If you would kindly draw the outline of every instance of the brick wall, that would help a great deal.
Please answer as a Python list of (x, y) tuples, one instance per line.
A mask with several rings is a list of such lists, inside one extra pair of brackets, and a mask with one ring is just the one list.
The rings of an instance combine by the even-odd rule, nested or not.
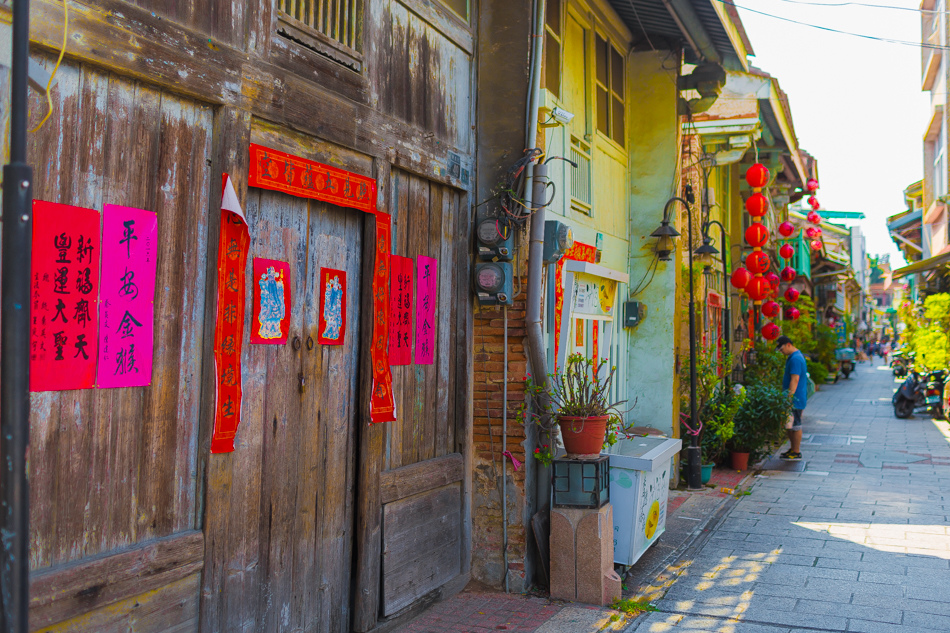
[[(484, 584), (500, 588), (504, 585), (503, 533), (502, 520), (502, 472), (507, 473), (509, 586), (512, 591), (522, 591), (524, 587), (524, 560), (526, 552), (525, 497), (525, 468), (514, 471), (511, 460), (502, 455), (505, 368), (504, 363), (504, 317), (502, 308), (487, 307), (476, 309), (474, 324), (474, 410), (473, 419), (474, 469), (473, 478), (474, 500), (472, 537), (473, 541), (473, 577)], [(523, 379), (526, 375), (525, 298), (523, 290), (508, 310), (508, 399), (507, 448), (522, 465), (526, 459), (524, 427), (515, 415), (524, 398)]]

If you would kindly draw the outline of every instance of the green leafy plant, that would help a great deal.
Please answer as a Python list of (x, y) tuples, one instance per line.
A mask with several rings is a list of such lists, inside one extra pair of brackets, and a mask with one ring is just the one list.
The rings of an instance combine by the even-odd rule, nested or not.
[(620, 599), (622, 598), (615, 598), (610, 607), (623, 612), (628, 615), (636, 615), (643, 612), (656, 612), (657, 608), (644, 600), (637, 601), (632, 598)]
[(750, 452), (750, 463), (754, 463), (770, 452), (773, 447), (778, 445), (785, 440), (785, 423), (791, 411), (791, 401), (779, 383), (752, 383), (746, 389), (746, 397), (734, 419), (734, 434), (727, 444), (728, 448), (734, 452)]
[[(547, 375), (549, 384), (546, 389), (534, 382), (530, 375), (525, 378), (525, 394), (534, 402), (534, 410), (530, 409), (527, 398), (519, 407), (517, 414), (522, 423), (532, 420), (542, 426), (544, 420), (563, 416), (584, 418), (602, 416), (608, 416), (607, 433), (603, 448), (611, 446), (624, 434), (623, 417), (624, 412), (619, 408), (628, 401), (611, 401), (610, 392), (616, 371), (616, 367), (607, 368), (607, 359), (595, 361), (580, 354), (570, 354), (567, 359), (563, 373), (553, 372)], [(552, 423), (545, 428), (554, 428)]]
[(901, 315), (907, 325), (904, 336), (909, 339), (916, 356), (916, 363), (931, 370), (947, 368), (950, 364), (950, 339), (947, 334), (950, 329), (950, 294), (940, 293), (926, 297), (922, 311), (902, 306)]
[(786, 358), (782, 353), (775, 350), (774, 342), (758, 341), (755, 347), (756, 356), (755, 362), (746, 367), (744, 374), (744, 383), (749, 384), (770, 384), (781, 383), (783, 377)]
[(554, 455), (548, 444), (543, 444), (545, 445), (535, 448), (533, 455), (536, 460), (540, 461), (543, 465), (548, 466), (553, 462)]
[(811, 360), (807, 360), (807, 370), (812, 379), (816, 384), (816, 388), (820, 388), (820, 385), (825, 384), (829, 375), (829, 371), (826, 365), (820, 362)]
[(734, 434), (734, 419), (746, 399), (745, 390), (740, 387), (736, 389), (717, 389), (704, 408), (701, 418), (704, 426), (701, 441), (702, 459), (703, 463), (723, 462), (728, 453), (727, 444)]

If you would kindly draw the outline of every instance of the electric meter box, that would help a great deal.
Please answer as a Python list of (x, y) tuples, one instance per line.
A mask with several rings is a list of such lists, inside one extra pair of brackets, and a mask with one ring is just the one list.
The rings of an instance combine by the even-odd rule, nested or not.
[(487, 216), (477, 220), (475, 228), (476, 238), (476, 254), (478, 259), (482, 261), (512, 261), (514, 254), (514, 229), (505, 218)]
[(513, 268), (510, 262), (481, 262), (475, 264), (474, 269), (473, 287), (477, 298), (481, 305), (500, 305), (511, 306), (513, 302)]

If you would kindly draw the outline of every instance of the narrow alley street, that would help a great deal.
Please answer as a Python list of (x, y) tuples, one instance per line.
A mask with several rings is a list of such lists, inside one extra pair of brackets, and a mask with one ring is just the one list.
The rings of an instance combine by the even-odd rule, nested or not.
[[(750, 495), (740, 497), (722, 521), (678, 563), (665, 588), (653, 586), (640, 592), (647, 597), (664, 594), (655, 604), (659, 610), (637, 620), (626, 630), (647, 633), (670, 631), (707, 631), (721, 633), (777, 633), (795, 631), (856, 631), (870, 633), (903, 633), (950, 630), (950, 534), (947, 527), (950, 504), (944, 489), (950, 482), (950, 432), (947, 423), (916, 416), (908, 421), (894, 418), (890, 398), (896, 384), (889, 369), (876, 358), (873, 367), (863, 362), (850, 380), (823, 387), (808, 404), (804, 426), (803, 462), (786, 464), (801, 472), (766, 470), (754, 479)], [(766, 466), (783, 467), (775, 459)]]

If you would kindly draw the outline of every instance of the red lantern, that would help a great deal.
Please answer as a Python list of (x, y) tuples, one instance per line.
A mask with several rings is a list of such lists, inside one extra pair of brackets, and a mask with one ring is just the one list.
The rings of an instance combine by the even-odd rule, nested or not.
[(745, 177), (748, 184), (753, 188), (760, 188), (765, 187), (769, 180), (769, 171), (762, 163), (754, 163), (747, 171)]
[(756, 274), (764, 273), (769, 269), (770, 261), (768, 256), (766, 253), (759, 251), (754, 251), (747, 256), (745, 261), (746, 267), (751, 273)]
[(750, 216), (755, 217), (763, 217), (768, 212), (768, 200), (762, 193), (754, 193), (745, 201), (745, 207)]
[(731, 277), (731, 284), (737, 289), (744, 290), (754, 276), (746, 268), (740, 267), (734, 271)]
[(822, 218), (816, 211), (812, 211), (808, 213), (806, 217), (808, 221), (816, 225), (822, 223)]
[(801, 293), (796, 289), (792, 287), (789, 287), (784, 294), (785, 299), (791, 303), (795, 303), (798, 299)]
[(800, 313), (799, 309), (793, 307), (788, 311), (788, 315), (791, 320), (795, 320), (799, 319), (800, 315)]
[(791, 245), (786, 243), (781, 246), (779, 252), (780, 256), (785, 259), (789, 259), (793, 257), (794, 253), (794, 249)]
[(786, 266), (781, 272), (780, 274), (782, 281), (789, 282), (793, 281), (797, 275), (795, 269), (790, 266)]
[(775, 324), (770, 322), (762, 327), (762, 334), (765, 339), (771, 341), (776, 339), (781, 333), (781, 329)]
[(811, 239), (811, 238), (815, 238), (819, 235), (816, 228), (814, 227), (807, 227), (805, 231), (807, 237)]
[(819, 238), (822, 234), (822, 229), (819, 227), (815, 227), (816, 236), (819, 236)]
[(762, 306), (761, 311), (763, 316), (769, 318), (773, 318), (778, 314), (780, 305), (774, 301), (770, 301), (765, 302)]
[(780, 224), (778, 228), (779, 233), (784, 237), (790, 237), (795, 231), (794, 225), (787, 221)]
[(749, 297), (754, 301), (761, 301), (768, 295), (771, 290), (771, 286), (765, 278), (760, 276), (755, 276), (748, 284), (745, 289)]
[(812, 207), (812, 209), (817, 211), (818, 208), (820, 208), (820, 204), (818, 200), (815, 196), (811, 196), (807, 199), (807, 203)]
[(747, 243), (754, 247), (761, 247), (767, 243), (769, 236), (768, 230), (762, 223), (753, 223), (745, 230), (745, 239)]
[(774, 272), (769, 272), (764, 275), (768, 281), (772, 288), (777, 288), (781, 281), (779, 276)]
[(817, 251), (821, 250), (822, 246), (822, 242), (823, 241), (815, 239), (817, 240), (813, 240), (810, 244), (812, 249), (816, 251)]
[(817, 180), (813, 178), (809, 178), (806, 182), (806, 189), (810, 192), (815, 192), (819, 188), (819, 184)]

